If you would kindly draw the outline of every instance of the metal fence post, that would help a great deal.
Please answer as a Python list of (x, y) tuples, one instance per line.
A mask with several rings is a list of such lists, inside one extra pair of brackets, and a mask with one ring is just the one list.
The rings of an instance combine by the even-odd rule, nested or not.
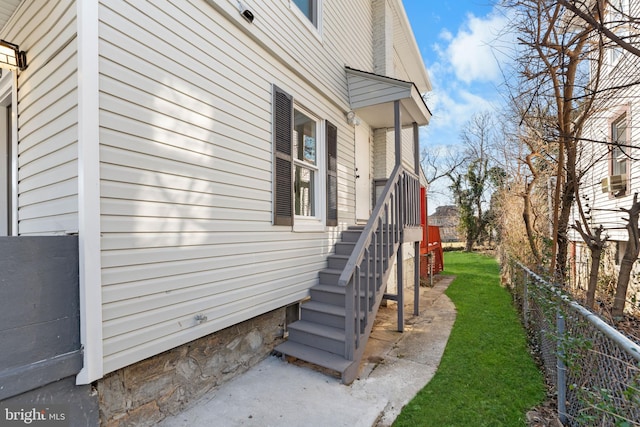
[(524, 271), (523, 297), (523, 318), (524, 324), (528, 329), (529, 323), (529, 314), (528, 291), (529, 273), (526, 271)]
[(564, 351), (562, 341), (565, 331), (565, 321), (564, 317), (558, 309), (556, 319), (558, 336), (557, 341), (557, 354), (556, 358), (557, 374), (557, 393), (558, 415), (560, 420), (563, 424), (567, 424), (567, 419), (566, 396), (567, 388), (566, 367), (563, 360), (564, 356)]

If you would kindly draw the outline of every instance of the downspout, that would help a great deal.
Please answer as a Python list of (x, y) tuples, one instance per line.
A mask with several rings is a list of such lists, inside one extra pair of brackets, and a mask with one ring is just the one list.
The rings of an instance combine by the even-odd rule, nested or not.
[(102, 315), (100, 236), (99, 114), (99, 81), (98, 50), (99, 38), (98, 31), (99, 23), (97, 2), (77, 1), (76, 6), (77, 19), (78, 87), (78, 220), (80, 319), (80, 337), (83, 350), (83, 367), (76, 379), (77, 384), (88, 384), (103, 376)]

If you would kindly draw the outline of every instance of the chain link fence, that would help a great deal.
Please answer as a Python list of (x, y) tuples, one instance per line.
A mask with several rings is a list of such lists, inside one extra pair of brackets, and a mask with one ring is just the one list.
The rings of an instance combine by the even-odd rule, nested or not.
[(557, 394), (559, 418), (566, 426), (640, 426), (640, 346), (562, 293), (558, 288), (516, 261), (510, 260), (503, 264), (503, 274), (523, 317), (523, 321), (537, 347), (548, 382), (554, 387)]

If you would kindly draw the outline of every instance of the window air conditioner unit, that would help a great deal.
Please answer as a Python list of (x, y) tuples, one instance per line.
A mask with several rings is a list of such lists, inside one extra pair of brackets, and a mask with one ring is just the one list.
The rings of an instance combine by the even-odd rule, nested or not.
[(609, 193), (623, 191), (626, 189), (626, 174), (621, 174), (619, 175), (611, 175), (606, 178), (602, 179), (601, 184), (603, 194), (604, 193)]

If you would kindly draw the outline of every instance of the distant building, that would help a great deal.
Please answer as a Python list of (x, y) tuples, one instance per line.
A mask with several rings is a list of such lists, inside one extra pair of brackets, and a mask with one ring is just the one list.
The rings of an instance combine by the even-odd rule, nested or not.
[(440, 227), (440, 233), (442, 242), (456, 242), (462, 240), (458, 230), (459, 224), (459, 212), (457, 206), (451, 205), (437, 207), (435, 213), (428, 217), (429, 225)]

